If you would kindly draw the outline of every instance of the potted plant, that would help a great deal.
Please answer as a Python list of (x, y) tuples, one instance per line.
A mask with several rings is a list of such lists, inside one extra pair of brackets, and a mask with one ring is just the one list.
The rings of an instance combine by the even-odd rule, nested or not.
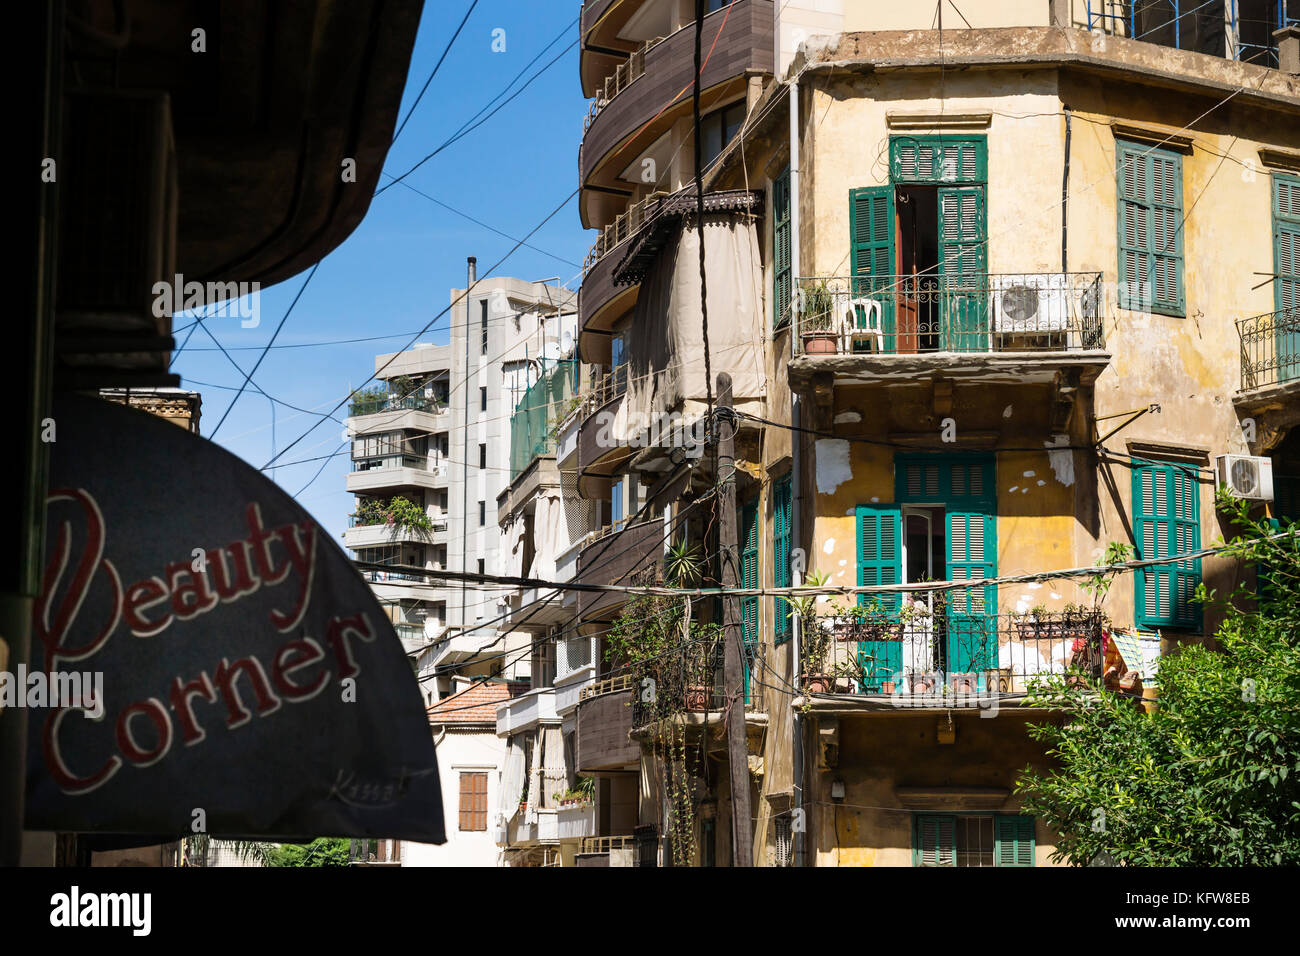
[(703, 713), (710, 709), (714, 671), (717, 657), (718, 629), (716, 625), (693, 622), (691, 626), (692, 641), (686, 650), (685, 658), (683, 700), (685, 708), (688, 712)]
[(805, 354), (835, 354), (838, 348), (838, 334), (834, 328), (834, 296), (824, 282), (820, 282), (806, 290), (802, 296), (802, 314), (800, 324), (800, 332)]
[[(811, 693), (828, 693), (833, 684), (833, 675), (827, 672), (826, 665), (832, 638), (832, 631), (816, 612), (818, 596), (809, 595), (804, 597), (795, 598), (789, 597), (783, 598), (800, 621), (800, 664), (806, 688)], [(828, 572), (810, 572), (802, 587), (810, 588), (824, 587), (831, 581)]]

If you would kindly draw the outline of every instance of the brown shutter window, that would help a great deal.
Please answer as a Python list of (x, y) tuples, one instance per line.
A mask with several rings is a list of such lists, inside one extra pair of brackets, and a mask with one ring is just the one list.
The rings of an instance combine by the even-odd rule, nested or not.
[(485, 831), (487, 827), (487, 774), (483, 772), (461, 772), (459, 779), (459, 830), (464, 831)]

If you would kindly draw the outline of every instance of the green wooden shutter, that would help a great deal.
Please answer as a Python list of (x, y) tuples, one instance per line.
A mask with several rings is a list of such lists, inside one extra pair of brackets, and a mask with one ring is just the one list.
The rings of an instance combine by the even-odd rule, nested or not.
[(773, 227), (773, 251), (772, 256), (773, 278), (773, 329), (782, 329), (790, 323), (793, 282), (791, 216), (790, 172), (788, 167), (774, 180), (772, 189)]
[(955, 841), (956, 817), (949, 815), (919, 814), (914, 816), (913, 865), (921, 867), (955, 867)]
[[(902, 551), (901, 508), (894, 506), (876, 506), (862, 505), (857, 508), (858, 566), (857, 581), (859, 586), (895, 585), (902, 582)], [(902, 644), (898, 641), (871, 640), (858, 642), (859, 660), (864, 673), (862, 693), (880, 693), (882, 681), (893, 680), (902, 670)], [(858, 595), (858, 604), (866, 606), (875, 598), (892, 619), (897, 613), (900, 605), (900, 595), (897, 591), (878, 595)]]
[(932, 184), (987, 183), (987, 158), (986, 141), (984, 137), (957, 138), (939, 135), (909, 136), (901, 135), (890, 138), (890, 169), (892, 182), (899, 184)]
[[(777, 587), (790, 587), (792, 583), (791, 554), (792, 514), (792, 479), (789, 474), (773, 482), (773, 522), (774, 530), (773, 553), (773, 584)], [(789, 605), (779, 598), (774, 598), (775, 643), (780, 644), (790, 639), (792, 633)]]
[(1117, 149), (1118, 229), (1120, 301), (1121, 308), (1184, 315), (1182, 158), (1177, 153), (1121, 142)]
[[(998, 666), (996, 623), (997, 601), (995, 585), (949, 592), (949, 614), (947, 624), (947, 672), (952, 673), (976, 673)], [(996, 516), (977, 511), (971, 512), (949, 510), (946, 514), (947, 579), (951, 581), (975, 580), (996, 577)]]
[(1034, 818), (1030, 816), (998, 815), (995, 819), (995, 867), (1032, 867), (1034, 860)]
[[(754, 589), (758, 588), (758, 525), (756, 504), (745, 505), (742, 511), (741, 527), (740, 586), (744, 589)], [(750, 703), (750, 677), (751, 663), (758, 644), (758, 596), (746, 596), (741, 599), (741, 616), (744, 651), (744, 678), (746, 703)]]
[(851, 268), (854, 279), (854, 296), (877, 296), (882, 306), (881, 322), (886, 341), (886, 350), (894, 351), (895, 307), (896, 297), (893, 292), (895, 281), (895, 199), (893, 186), (859, 188), (850, 191), (850, 232)]
[[(1132, 504), (1138, 557), (1143, 560), (1156, 560), (1199, 549), (1199, 488), (1195, 469), (1160, 463), (1146, 463), (1133, 469)], [(1199, 558), (1155, 565), (1137, 572), (1136, 601), (1136, 622), (1138, 627), (1199, 627), (1201, 607), (1190, 600), (1201, 579), (1201, 562)]]
[(987, 248), (985, 195), (983, 186), (963, 186), (938, 189), (939, 227), (939, 271), (941, 287), (943, 349), (949, 351), (988, 351), (987, 264)]
[(1274, 175), (1274, 211), (1275, 307), (1278, 313), (1274, 344), (1279, 381), (1286, 381), (1300, 377), (1300, 178)]

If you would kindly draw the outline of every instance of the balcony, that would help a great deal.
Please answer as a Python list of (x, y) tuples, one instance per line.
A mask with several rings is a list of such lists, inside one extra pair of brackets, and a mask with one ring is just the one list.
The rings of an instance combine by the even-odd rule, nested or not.
[[(605, 83), (599, 87), (598, 102), (586, 130), (579, 158), (580, 173), (585, 193), (580, 207), (584, 228), (599, 225), (602, 190), (622, 189), (618, 174), (690, 108), (694, 66), (695, 29), (692, 23), (649, 47), (631, 54), (620, 75), (617, 70), (609, 88), (613, 96), (604, 99)], [(731, 82), (737, 95), (744, 95), (747, 72), (772, 73), (774, 59), (774, 0), (736, 0), (731, 4), (706, 16), (702, 36), (703, 49), (711, 52), (701, 77), (702, 89), (712, 97), (720, 95), (722, 85)]]
[(1288, 429), (1300, 423), (1300, 345), (1300, 306), (1239, 320), (1237, 324), (1241, 350), (1241, 386), (1233, 401), (1240, 412), (1265, 419), (1260, 424), (1270, 432)]
[(1105, 348), (1103, 314), (1106, 306), (1101, 273), (1051, 273), (959, 276), (884, 276), (799, 278), (791, 307), (794, 355), (789, 372), (792, 385), (808, 386), (814, 374), (831, 372), (837, 384), (874, 384), (909, 377), (924, 378), (937, 372), (950, 379), (984, 382), (1051, 383), (1067, 377), (1074, 384), (1091, 385), (1111, 359)]
[(346, 487), (349, 492), (362, 493), (401, 488), (433, 489), (446, 487), (448, 482), (448, 470), (446, 465), (429, 466), (427, 455), (394, 455), (382, 457), (358, 459), (353, 462), (353, 469), (346, 479)]
[[(803, 645), (813, 653), (804, 659), (803, 690), (806, 699), (815, 709), (889, 713), (928, 708), (978, 708), (990, 710), (1024, 703), (1036, 683), (1055, 676), (1080, 686), (1102, 679), (1104, 642), (1109, 626), (1100, 612), (983, 615), (967, 609), (956, 596), (932, 614), (927, 604), (908, 602), (906, 612), (880, 611), (861, 617), (817, 618), (814, 635), (805, 634)], [(1126, 669), (1141, 675), (1159, 653), (1158, 643), (1117, 636), (1116, 644)], [(1136, 688), (1119, 684), (1120, 677), (1107, 666), (1107, 686), (1132, 692)]]
[[(662, 517), (619, 528), (611, 528), (588, 543), (579, 555), (575, 584), (630, 584), (635, 573), (653, 567), (663, 554), (664, 534)], [(577, 615), (581, 620), (610, 615), (626, 600), (621, 592), (583, 591), (578, 594)]]
[(404, 397), (392, 396), (371, 397), (354, 399), (349, 405), (348, 434), (356, 435), (408, 429), (428, 433), (444, 431), (449, 427), (447, 417), (448, 405), (443, 401), (418, 395), (409, 395)]
[(579, 845), (576, 861), (577, 867), (633, 867), (637, 849), (637, 841), (633, 835), (619, 835), (615, 836), (585, 837)]
[(533, 728), (543, 723), (558, 724), (559, 720), (555, 707), (555, 695), (552, 688), (541, 688), (503, 702), (497, 706), (497, 735), (502, 737)]
[(584, 416), (577, 433), (578, 494), (583, 497), (595, 497), (590, 478), (608, 477), (616, 466), (630, 456), (628, 450), (611, 437), (620, 404), (627, 389), (628, 366), (623, 364), (598, 379), (593, 388), (584, 394), (582, 407)]
[(616, 282), (615, 270), (631, 246), (631, 240), (668, 194), (657, 192), (632, 205), (603, 228), (584, 260), (583, 280), (579, 295), (578, 326), (581, 331), (608, 332), (616, 321), (634, 306), (638, 285)]
[(399, 543), (427, 544), (445, 542), (448, 528), (448, 520), (445, 516), (431, 517), (431, 528), (426, 530), (405, 525), (392, 525), (354, 516), (349, 519), (350, 526), (343, 534), (344, 545), (351, 549), (378, 547)]
[(601, 680), (582, 689), (576, 715), (575, 754), (576, 768), (579, 773), (621, 770), (640, 761), (640, 745), (629, 736), (633, 726), (633, 707), (634, 687), (630, 675)]

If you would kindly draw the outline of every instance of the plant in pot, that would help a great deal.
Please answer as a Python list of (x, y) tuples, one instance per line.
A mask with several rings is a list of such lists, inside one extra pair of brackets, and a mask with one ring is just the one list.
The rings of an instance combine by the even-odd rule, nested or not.
[(699, 713), (710, 709), (712, 683), (716, 664), (719, 632), (717, 625), (694, 622), (691, 627), (691, 643), (686, 652), (684, 680), (684, 704), (687, 711)]
[[(800, 668), (807, 690), (811, 693), (828, 693), (833, 683), (833, 678), (826, 666), (833, 635), (827, 621), (822, 620), (817, 613), (818, 595), (810, 595), (802, 597), (782, 597), (800, 621)], [(830, 580), (829, 573), (815, 571), (810, 573), (802, 586), (806, 588), (819, 588), (827, 586)]]
[(834, 327), (834, 295), (823, 281), (802, 291), (802, 301), (800, 331), (805, 354), (834, 354), (837, 350), (837, 333)]

